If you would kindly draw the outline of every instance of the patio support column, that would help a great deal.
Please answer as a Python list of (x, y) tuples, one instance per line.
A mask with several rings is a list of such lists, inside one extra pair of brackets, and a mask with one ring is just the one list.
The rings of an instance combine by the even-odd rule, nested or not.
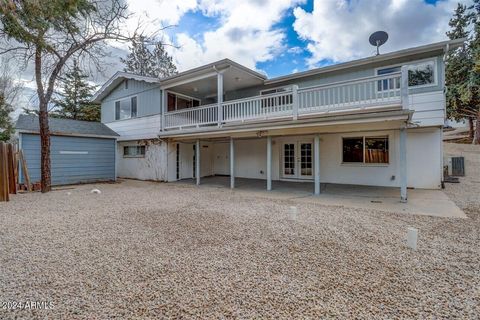
[(406, 204), (407, 200), (407, 155), (406, 146), (407, 134), (407, 130), (404, 126), (400, 130), (400, 155), (399, 159), (400, 165), (400, 184), (401, 202)]
[(269, 136), (267, 138), (267, 190), (270, 191), (272, 190), (272, 138), (273, 137)]
[(320, 195), (320, 143), (320, 138), (318, 134), (314, 136), (314, 194), (316, 195)]
[(234, 189), (235, 185), (235, 171), (234, 152), (234, 140), (232, 136), (230, 139), (230, 188), (233, 189)]
[(196, 153), (195, 158), (196, 162), (195, 166), (196, 170), (195, 175), (196, 173), (196, 185), (200, 185), (200, 175), (201, 177), (200, 170), (201, 172), (200, 167), (200, 141), (198, 138), (196, 141), (196, 146), (195, 151)]
[(222, 105), (223, 101), (223, 73), (218, 71), (217, 76), (217, 101), (218, 105), (217, 109), (218, 113), (218, 117), (217, 119), (219, 128), (222, 124), (223, 118), (223, 109)]
[(167, 96), (167, 92), (166, 90), (162, 90), (162, 100), (160, 105), (161, 117), (161, 131), (164, 131), (165, 129), (165, 115), (167, 108), (168, 99)]

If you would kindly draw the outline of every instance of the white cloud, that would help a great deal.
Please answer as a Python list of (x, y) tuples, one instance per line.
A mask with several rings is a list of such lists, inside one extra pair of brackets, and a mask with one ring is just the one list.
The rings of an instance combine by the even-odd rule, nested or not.
[(230, 58), (251, 68), (255, 68), (256, 63), (272, 59), (284, 48), (285, 30), (272, 27), (283, 18), (286, 10), (305, 0), (252, 0), (246, 1), (226, 0), (222, 1), (216, 0), (200, 0), (198, 7), (205, 15), (219, 17), (220, 25), (217, 29), (205, 32), (200, 42), (185, 34), (177, 35), (176, 42), (181, 48), (171, 51), (181, 71), (202, 64), (225, 58)]
[(372, 55), (376, 50), (368, 42), (369, 35), (378, 30), (386, 30), (389, 34), (389, 41), (381, 48), (381, 52), (386, 52), (447, 39), (445, 33), (448, 29), (448, 23), (458, 0), (451, 0), (439, 1), (435, 6), (426, 3), (422, 0), (314, 0), (314, 7), (313, 12), (307, 12), (299, 7), (295, 8), (294, 13), (295, 18), (294, 29), (302, 39), (310, 41), (306, 49), (312, 54), (307, 62), (311, 68), (326, 58), (335, 62), (344, 61)]

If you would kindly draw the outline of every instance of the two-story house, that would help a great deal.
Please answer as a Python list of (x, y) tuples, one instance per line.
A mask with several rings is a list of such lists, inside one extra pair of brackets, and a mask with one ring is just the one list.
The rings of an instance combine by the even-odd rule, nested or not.
[(320, 183), (331, 183), (399, 187), (402, 202), (407, 200), (407, 188), (440, 188), (443, 174), (442, 147), (442, 128), (445, 116), (445, 68), (444, 59), (446, 52), (463, 45), (463, 40), (453, 40), (412, 48), (269, 79), (264, 75), (227, 59), (192, 69), (164, 79), (145, 77), (119, 72), (109, 79), (95, 95), (94, 100), (102, 105), (102, 122), (119, 134), (118, 142), (117, 171), (119, 177), (168, 181), (194, 178), (199, 185), (203, 177), (217, 175), (230, 175), (230, 187), (235, 188), (235, 178), (263, 179), (268, 190), (272, 190), (272, 181), (311, 181), (314, 194), (320, 194)]

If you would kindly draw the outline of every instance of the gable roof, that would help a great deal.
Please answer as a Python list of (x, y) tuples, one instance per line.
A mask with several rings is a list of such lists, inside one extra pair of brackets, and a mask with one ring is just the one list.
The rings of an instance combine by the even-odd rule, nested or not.
[(158, 78), (138, 75), (130, 73), (118, 71), (95, 93), (91, 99), (91, 101), (95, 103), (99, 103), (115, 88), (126, 79), (148, 82), (149, 83), (160, 83), (160, 79)]
[[(98, 122), (83, 121), (67, 119), (53, 118), (49, 118), (49, 123), (50, 133), (53, 135), (69, 135), (74, 136), (97, 137), (108, 137), (112, 138), (120, 135), (102, 123)], [(15, 127), (18, 132), (31, 133), (39, 133), (39, 120), (38, 116), (21, 114), (19, 116)]]

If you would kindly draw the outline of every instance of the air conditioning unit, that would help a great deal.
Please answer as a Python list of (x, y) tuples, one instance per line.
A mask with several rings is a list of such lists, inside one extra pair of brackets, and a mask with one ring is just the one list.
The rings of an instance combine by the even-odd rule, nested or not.
[(445, 165), (448, 166), (448, 175), (453, 176), (465, 176), (465, 162), (464, 157), (450, 157), (446, 159), (446, 161)]

